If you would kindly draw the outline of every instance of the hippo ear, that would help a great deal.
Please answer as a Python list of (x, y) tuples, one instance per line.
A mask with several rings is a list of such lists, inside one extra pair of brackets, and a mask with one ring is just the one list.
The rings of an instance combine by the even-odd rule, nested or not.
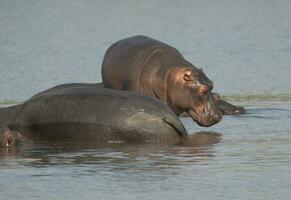
[(195, 79), (193, 73), (193, 71), (191, 70), (189, 70), (185, 72), (183, 78), (185, 81), (193, 81)]

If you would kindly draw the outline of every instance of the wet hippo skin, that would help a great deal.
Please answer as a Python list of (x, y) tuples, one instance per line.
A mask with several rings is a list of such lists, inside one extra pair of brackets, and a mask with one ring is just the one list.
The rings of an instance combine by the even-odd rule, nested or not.
[(134, 93), (100, 88), (96, 87), (96, 84), (65, 84), (53, 88), (35, 95), (21, 105), (14, 106), (0, 109), (0, 123), (22, 133), (28, 139), (34, 141), (46, 140), (47, 141), (80, 141), (105, 143), (118, 142), (123, 142), (172, 143), (179, 142), (182, 138), (188, 136), (185, 128), (172, 110), (162, 102), (154, 98), (138, 95)]

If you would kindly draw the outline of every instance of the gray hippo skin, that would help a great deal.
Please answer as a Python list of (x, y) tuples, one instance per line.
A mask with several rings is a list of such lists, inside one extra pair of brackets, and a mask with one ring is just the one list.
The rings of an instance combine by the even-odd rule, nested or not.
[(21, 105), (0, 109), (0, 124), (8, 126), (14, 130), (20, 131), (27, 139), (34, 141), (42, 140), (51, 141), (81, 141), (101, 143), (128, 142), (157, 143), (179, 142), (187, 133), (183, 125), (170, 108), (160, 101), (150, 97), (142, 96), (133, 93), (100, 88), (96, 87), (96, 84), (68, 84), (61, 85), (35, 95), (30, 99)]

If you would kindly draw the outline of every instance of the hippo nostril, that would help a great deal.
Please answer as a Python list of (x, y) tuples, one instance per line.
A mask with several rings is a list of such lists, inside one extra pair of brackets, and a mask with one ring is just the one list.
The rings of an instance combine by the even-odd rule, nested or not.
[(201, 84), (197, 87), (199, 87), (198, 91), (202, 94), (206, 94), (208, 91), (209, 90), (207, 86), (203, 84)]

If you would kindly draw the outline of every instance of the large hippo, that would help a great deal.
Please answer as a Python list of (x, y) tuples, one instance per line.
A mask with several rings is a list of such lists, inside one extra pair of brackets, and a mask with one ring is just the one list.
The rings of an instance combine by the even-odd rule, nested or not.
[(23, 104), (0, 109), (0, 125), (7, 126), (12, 129), (20, 132), (28, 139), (34, 141), (44, 140), (55, 141), (80, 141), (104, 143), (123, 142), (147, 142), (152, 143), (177, 142), (183, 139), (187, 134), (185, 128), (172, 110), (162, 102), (154, 98), (138, 95), (134, 93), (100, 88), (96, 87), (96, 84), (68, 84), (59, 86), (35, 95)]
[(164, 43), (145, 36), (134, 36), (117, 42), (110, 46), (105, 55), (102, 65), (102, 78), (104, 87), (113, 89), (133, 91), (140, 94), (155, 97), (166, 102), (171, 109), (177, 114), (187, 112), (199, 125), (207, 127), (218, 123), (222, 118), (222, 114), (216, 102), (211, 93), (213, 87), (213, 83), (202, 70), (197, 68), (189, 62), (183, 58), (182, 54), (176, 49)]

